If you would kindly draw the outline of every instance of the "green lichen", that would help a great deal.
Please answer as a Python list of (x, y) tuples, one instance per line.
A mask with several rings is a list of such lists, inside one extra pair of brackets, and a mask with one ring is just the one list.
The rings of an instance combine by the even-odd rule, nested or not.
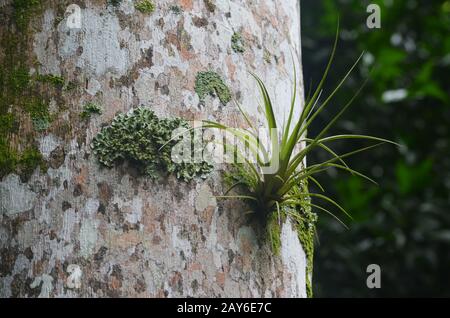
[(180, 6), (176, 5), (172, 5), (171, 7), (170, 5), (170, 9), (174, 14), (179, 15), (182, 13), (182, 10)]
[(37, 117), (32, 117), (32, 121), (34, 129), (39, 132), (45, 131), (46, 130), (50, 127), (51, 123), (51, 121), (49, 117), (45, 116), (35, 116)]
[(142, 13), (146, 14), (150, 14), (154, 12), (155, 8), (153, 1), (149, 0), (142, 0), (135, 4), (135, 8), (141, 12)]
[(245, 42), (240, 32), (234, 32), (231, 38), (231, 46), (234, 52), (238, 53), (242, 53), (245, 52)]
[(125, 161), (134, 166), (144, 175), (148, 176), (153, 179), (169, 174), (173, 174), (179, 179), (185, 181), (189, 181), (196, 177), (205, 177), (214, 167), (205, 161), (190, 163), (191, 162), (173, 163), (171, 155), (172, 147), (179, 142), (182, 137), (171, 139), (173, 131), (178, 128), (189, 128), (189, 124), (184, 120), (179, 118), (167, 119), (159, 119), (149, 108), (141, 107), (130, 113), (117, 115), (109, 127), (104, 127), (99, 134), (95, 137), (91, 146), (99, 161), (103, 165), (110, 168)]
[(83, 107), (83, 110), (80, 116), (82, 119), (86, 119), (90, 118), (93, 114), (102, 114), (102, 109), (97, 104), (90, 102)]
[(215, 72), (211, 71), (204, 72), (199, 72), (196, 77), (195, 88), (196, 93), (198, 94), (201, 101), (203, 101), (207, 94), (216, 95), (219, 99), (224, 105), (228, 103), (231, 99), (231, 94), (229, 88), (225, 84), (221, 77)]

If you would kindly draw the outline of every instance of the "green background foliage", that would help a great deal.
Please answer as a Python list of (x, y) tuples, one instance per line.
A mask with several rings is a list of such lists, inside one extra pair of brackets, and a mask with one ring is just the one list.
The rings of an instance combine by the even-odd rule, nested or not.
[[(388, 1), (324, 0), (320, 1), (302, 1), (302, 34), (304, 79), (307, 87), (311, 79), (313, 86), (319, 81), (331, 48), (339, 15), (341, 28), (338, 56), (323, 92), (327, 95), (362, 51), (367, 52), (362, 62), (327, 110), (322, 113), (311, 129), (311, 135), (315, 135), (354, 93), (365, 78), (370, 77), (370, 81), (353, 106), (332, 130), (329, 134), (344, 133), (368, 134), (387, 138), (403, 144), (405, 148), (382, 147), (348, 159), (349, 167), (369, 175), (379, 183), (378, 187), (356, 177), (332, 171), (318, 178), (329, 194), (355, 217), (347, 230), (330, 218), (322, 216), (317, 227), (320, 244), (316, 244), (314, 276), (315, 297), (450, 296), (450, 195), (450, 161), (449, 157), (450, 89), (450, 1)], [(382, 289), (371, 289), (366, 288), (366, 266), (372, 263), (381, 265)], [(381, 6), (381, 29), (366, 28), (367, 6), (372, 2)], [(387, 102), (382, 98), (385, 91), (403, 89), (407, 92), (406, 98), (393, 102)], [(307, 160), (310, 164), (324, 160), (325, 153), (312, 153)], [(332, 149), (339, 153), (349, 152), (354, 144), (343, 143)]]

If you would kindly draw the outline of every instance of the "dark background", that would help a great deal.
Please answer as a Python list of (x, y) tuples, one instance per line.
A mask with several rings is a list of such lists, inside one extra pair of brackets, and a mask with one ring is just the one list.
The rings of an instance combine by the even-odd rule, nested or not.
[[(450, 296), (450, 150), (449, 143), (450, 103), (450, 1), (387, 0), (383, 1), (339, 0), (301, 1), (302, 21), (303, 68), (306, 91), (311, 80), (314, 87), (320, 79), (332, 47), (338, 16), (340, 17), (340, 40), (335, 61), (322, 96), (326, 96), (344, 75), (363, 50), (367, 55), (309, 133), (313, 137), (350, 98), (372, 70), (369, 83), (355, 103), (334, 127), (330, 134), (354, 133), (374, 135), (390, 139), (404, 145), (401, 149), (386, 145), (346, 160), (350, 167), (375, 179), (380, 186), (373, 185), (362, 179), (333, 170), (320, 176), (320, 182), (327, 187), (327, 194), (343, 205), (354, 217), (353, 221), (346, 219), (349, 231), (328, 216), (319, 212), (318, 237), (316, 241), (313, 285), (316, 297), (375, 297)], [(366, 284), (366, 266), (372, 263), (381, 265), (381, 289), (367, 289)], [(381, 10), (381, 29), (368, 29), (365, 22), (369, 15), (366, 11), (368, 3), (380, 4)], [(408, 95), (401, 100), (389, 101), (382, 98), (385, 91), (405, 89)], [(361, 146), (353, 140), (335, 144), (333, 150), (344, 153)], [(325, 159), (327, 155), (319, 152), (308, 156), (309, 163)]]

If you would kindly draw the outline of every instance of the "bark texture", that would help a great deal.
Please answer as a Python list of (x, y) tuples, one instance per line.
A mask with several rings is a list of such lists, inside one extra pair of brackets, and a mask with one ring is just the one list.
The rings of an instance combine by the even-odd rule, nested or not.
[[(287, 114), (291, 93), (293, 72), (290, 49), (297, 59), (300, 55), (300, 20), (297, 0), (213, 1), (155, 1), (155, 12), (143, 13), (135, 9), (133, 0), (123, 0), (116, 8), (101, 0), (75, 1), (81, 8), (81, 28), (68, 28), (66, 9), (70, 1), (41, 1), (40, 7), (31, 10), (24, 31), (17, 30), (13, 5), (16, 1), (1, 1), (2, 19), (1, 31), (2, 45), (0, 57), (2, 65), (14, 60), (5, 43), (9, 34), (27, 39), (17, 49), (29, 74), (53, 75), (64, 80), (63, 87), (42, 86), (40, 96), (45, 95), (51, 120), (45, 128), (37, 131), (32, 112), (20, 111), (21, 91), (6, 112), (17, 114), (18, 129), (7, 133), (8, 145), (19, 152), (24, 150), (23, 140), (37, 148), (47, 169), (36, 167), (26, 176), (21, 169), (4, 174), (0, 184), (0, 297), (214, 297), (306, 297), (305, 256), (295, 230), (288, 222), (282, 226), (280, 255), (273, 255), (261, 229), (241, 215), (245, 208), (239, 201), (218, 201), (212, 196), (223, 194), (224, 188), (219, 170), (206, 179), (183, 184), (172, 177), (154, 182), (138, 175), (131, 165), (110, 169), (101, 168), (89, 145), (103, 125), (110, 123), (116, 114), (143, 105), (152, 109), (161, 117), (179, 116), (188, 119), (213, 119), (237, 126), (246, 126), (233, 103), (222, 104), (218, 98), (208, 95), (202, 103), (194, 90), (196, 73), (211, 70), (220, 75), (235, 97), (255, 120), (263, 120), (257, 109), (259, 97), (255, 83), (247, 71), (256, 72), (265, 82), (273, 95), (280, 123)], [(88, 101), (102, 106), (103, 113), (85, 121), (79, 115)], [(232, 37), (236, 31), (243, 37), (245, 50), (232, 48)]]

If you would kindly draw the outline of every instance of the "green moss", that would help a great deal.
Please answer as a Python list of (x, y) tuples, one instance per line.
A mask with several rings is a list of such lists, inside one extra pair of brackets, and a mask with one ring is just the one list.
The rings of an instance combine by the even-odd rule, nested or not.
[(33, 99), (28, 101), (27, 101), (25, 105), (25, 109), (29, 114), (32, 120), (34, 127), (36, 131), (43, 131), (48, 129), (52, 120), (48, 108), (48, 104), (43, 101), (39, 99)]
[(45, 171), (46, 167), (42, 155), (36, 147), (32, 146), (23, 151), (21, 154), (19, 154), (10, 148), (8, 142), (5, 138), (0, 136), (0, 179), (9, 173), (16, 172), (20, 175), (23, 180), (28, 180), (36, 168), (39, 167)]
[(37, 78), (38, 81), (44, 83), (48, 83), (54, 86), (61, 88), (65, 85), (65, 81), (63, 77), (51, 74), (48, 74), (44, 75), (38, 75)]
[(16, 167), (17, 161), (17, 154), (10, 149), (9, 144), (5, 137), (1, 136), (0, 137), (0, 180), (6, 175), (14, 171)]
[(46, 169), (42, 155), (39, 150), (34, 147), (30, 147), (23, 152), (18, 163), (17, 164), (17, 168), (22, 178), (23, 179), (28, 180), (38, 165), (42, 170)]
[(64, 91), (69, 91), (73, 90), (78, 87), (78, 84), (76, 82), (72, 81), (68, 81), (64, 87)]
[(245, 52), (245, 42), (242, 37), (242, 35), (238, 32), (234, 32), (231, 38), (231, 46), (234, 52), (238, 53), (242, 53)]
[(92, 145), (93, 150), (101, 164), (110, 168), (125, 161), (135, 166), (141, 173), (154, 179), (171, 173), (183, 181), (189, 181), (198, 176), (205, 177), (214, 168), (204, 160), (198, 163), (181, 162), (183, 163), (173, 163), (171, 153), (172, 148), (181, 138), (172, 139), (172, 134), (175, 129), (180, 128), (189, 128), (188, 123), (182, 119), (178, 118), (168, 119), (159, 119), (149, 108), (139, 107), (131, 113), (118, 115), (108, 127), (104, 127), (101, 131), (94, 139)]
[(270, 240), (271, 246), (273, 251), (275, 255), (279, 255), (281, 248), (281, 225), (284, 220), (285, 216), (284, 214), (273, 213), (268, 217), (266, 227), (268, 235), (268, 237)]
[(9, 114), (0, 115), (0, 136), (5, 136), (9, 133), (15, 130), (16, 126), (16, 121), (15, 116), (11, 113), (7, 113)]
[(302, 213), (305, 217), (304, 221), (297, 223), (297, 228), (298, 236), (303, 248), (306, 255), (307, 262), (306, 273), (306, 280), (307, 294), (309, 298), (313, 297), (312, 286), (313, 265), (314, 247), (314, 243), (315, 225), (317, 218), (315, 214), (311, 212), (311, 208), (309, 207), (303, 207), (304, 211)]
[(141, 12), (141, 13), (148, 14), (153, 13), (155, 9), (155, 5), (154, 5), (153, 1), (149, 0), (142, 0), (135, 4), (135, 8)]
[[(312, 285), (313, 265), (315, 228), (317, 221), (317, 215), (313, 213), (310, 204), (310, 197), (304, 197), (299, 205), (284, 207), (281, 210), (279, 215), (277, 210), (268, 215), (266, 227), (274, 255), (279, 255), (281, 244), (281, 226), (288, 216), (293, 223), (297, 231), (298, 237), (306, 256), (306, 278), (305, 276), (307, 296), (311, 298), (313, 297)], [(306, 182), (301, 183), (302, 193), (308, 193), (308, 186)]]
[(83, 119), (87, 119), (89, 118), (94, 114), (102, 114), (102, 109), (97, 104), (90, 102), (85, 105), (81, 114), (80, 113), (80, 117)]
[(21, 30), (25, 30), (28, 26), (30, 20), (33, 15), (37, 13), (37, 11), (41, 4), (41, 0), (13, 0), (12, 5), (14, 9), (14, 20), (18, 29)]
[(11, 94), (16, 95), (16, 96), (20, 94), (29, 87), (30, 81), (30, 77), (28, 69), (22, 65), (19, 65), (11, 70), (11, 71), (8, 78), (7, 76), (8, 83), (7, 81), (7, 86), (8, 90)]
[[(312, 284), (313, 267), (314, 245), (314, 239), (316, 228), (317, 218), (317, 214), (313, 213), (310, 205), (311, 201), (310, 196), (303, 198), (299, 206), (296, 206), (296, 209), (300, 217), (295, 219), (297, 230), (298, 236), (301, 243), (306, 256), (307, 263), (306, 270), (306, 280), (307, 296), (311, 298), (313, 297)], [(302, 193), (309, 193), (308, 184), (306, 181), (303, 181), (300, 187)]]
[[(28, 61), (28, 49), (30, 34), (28, 27), (32, 17), (40, 14), (42, 10), (42, 0), (12, 0), (11, 5), (13, 12), (10, 21), (5, 21), (5, 31), (0, 39), (3, 53), (0, 62), (0, 93), (2, 97), (0, 103), (0, 178), (10, 173), (15, 172), (27, 179), (37, 166), (43, 166), (43, 158), (35, 146), (33, 138), (20, 138), (20, 144), (17, 148), (26, 150), (19, 152), (13, 149), (10, 138), (13, 134), (18, 133), (18, 123), (23, 109), (31, 116), (35, 129), (42, 130), (49, 128), (50, 116), (48, 110), (48, 104), (40, 92), (42, 91), (34, 77), (30, 76)], [(59, 80), (55, 77), (46, 79), (54, 83)]]
[(230, 91), (220, 76), (216, 73), (212, 71), (208, 71), (204, 72), (199, 72), (196, 77), (195, 88), (196, 93), (198, 94), (201, 101), (203, 101), (207, 94), (216, 95), (224, 105), (228, 103), (231, 99), (231, 95)]
[(180, 6), (176, 5), (172, 5), (171, 7), (170, 5), (170, 9), (174, 14), (179, 15), (182, 13), (182, 10)]

